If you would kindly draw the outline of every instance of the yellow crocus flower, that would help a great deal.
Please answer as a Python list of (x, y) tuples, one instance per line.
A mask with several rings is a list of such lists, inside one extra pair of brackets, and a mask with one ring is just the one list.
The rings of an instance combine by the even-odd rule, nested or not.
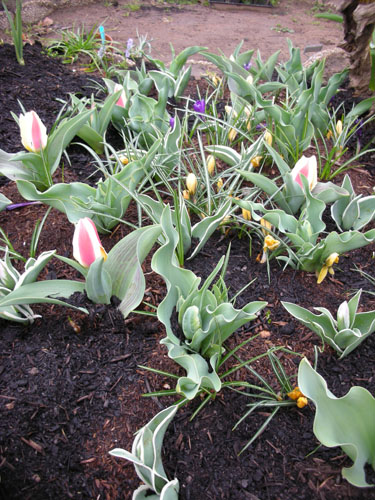
[(278, 248), (280, 244), (280, 241), (272, 237), (271, 235), (267, 235), (264, 239), (264, 243), (263, 250), (265, 252), (268, 250), (272, 251)]
[(251, 164), (254, 168), (258, 168), (260, 165), (261, 159), (262, 161), (262, 156), (255, 156), (255, 157), (251, 159)]
[(242, 215), (245, 220), (251, 221), (252, 218), (251, 213), (249, 210), (242, 208)]
[(327, 258), (319, 273), (317, 281), (317, 284), (319, 284), (324, 280), (329, 272), (332, 276), (334, 273), (333, 266), (334, 264), (339, 262), (339, 255), (336, 251)]

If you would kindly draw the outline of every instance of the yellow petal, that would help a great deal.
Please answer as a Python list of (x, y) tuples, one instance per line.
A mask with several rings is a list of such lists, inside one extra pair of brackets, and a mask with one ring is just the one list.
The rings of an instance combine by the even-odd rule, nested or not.
[(215, 158), (213, 155), (209, 155), (207, 158), (207, 168), (209, 175), (213, 175), (215, 168), (215, 163), (216, 165)]
[(318, 284), (320, 284), (325, 278), (328, 272), (328, 266), (324, 265), (321, 269), (318, 276), (317, 283)]
[(228, 138), (230, 142), (234, 141), (237, 135), (237, 130), (236, 130), (232, 128), (229, 132), (228, 134)]
[(186, 178), (186, 185), (190, 195), (194, 195), (196, 191), (197, 187), (197, 179), (194, 173), (189, 173), (187, 177)]
[(267, 129), (264, 135), (264, 140), (269, 144), (267, 145), (272, 146), (272, 136), (271, 134)]
[(242, 215), (245, 220), (251, 221), (251, 212), (249, 210), (242, 208)]
[(308, 403), (308, 401), (306, 397), (302, 396), (297, 399), (297, 406), (298, 408), (302, 408), (306, 406)]
[(341, 120), (338, 120), (336, 124), (336, 131), (339, 136), (341, 134), (343, 129), (343, 125)]
[(330, 267), (334, 266), (332, 265), (339, 262), (339, 255), (337, 252), (333, 252), (335, 253), (330, 254), (328, 258), (326, 259), (325, 264), (326, 266)]
[(260, 223), (262, 227), (262, 231), (265, 236), (267, 236), (269, 233), (268, 229), (269, 231), (272, 227), (272, 224), (268, 221), (262, 218), (260, 221)]
[(219, 178), (218, 182), (217, 180), (217, 188), (219, 192), (223, 186), (223, 182), (222, 178)]
[(255, 157), (251, 159), (251, 165), (255, 168), (259, 167), (260, 165), (261, 159), (262, 161), (262, 156), (255, 156)]
[(271, 235), (267, 235), (264, 239), (264, 245), (263, 250), (265, 251), (268, 249), (272, 251), (278, 248), (280, 244), (280, 241), (275, 239)]

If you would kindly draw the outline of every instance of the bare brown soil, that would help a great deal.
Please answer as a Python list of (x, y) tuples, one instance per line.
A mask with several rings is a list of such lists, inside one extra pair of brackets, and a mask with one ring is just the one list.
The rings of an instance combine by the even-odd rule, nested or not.
[[(287, 38), (303, 51), (307, 46), (322, 46), (323, 50), (334, 48), (342, 40), (342, 27), (339, 23), (315, 18), (317, 1), (311, 0), (280, 0), (276, 7), (271, 8), (237, 5), (207, 5), (202, 3), (185, 6), (181, 1), (173, 4), (155, 0), (143, 0), (139, 3), (141, 9), (133, 11), (137, 2), (131, 0), (103, 1), (94, 4), (57, 10), (50, 16), (54, 23), (51, 27), (53, 30), (78, 28), (82, 23), (88, 30), (97, 25), (102, 24), (115, 41), (122, 43), (124, 47), (128, 38), (137, 39), (137, 34), (146, 36), (151, 42), (153, 56), (167, 62), (171, 59), (170, 43), (177, 53), (191, 45), (203, 46), (216, 53), (221, 51), (228, 57), (239, 42), (244, 41), (244, 50), (259, 49), (263, 58), (268, 57), (277, 50), (281, 51), (281, 60), (288, 56)], [(197, 56), (192, 58), (195, 62), (192, 73), (196, 76), (205, 72), (209, 66), (206, 62), (198, 64), (202, 57)], [(302, 57), (305, 61), (314, 52), (308, 52)], [(54, 34), (50, 33), (47, 38), (55, 38)]]

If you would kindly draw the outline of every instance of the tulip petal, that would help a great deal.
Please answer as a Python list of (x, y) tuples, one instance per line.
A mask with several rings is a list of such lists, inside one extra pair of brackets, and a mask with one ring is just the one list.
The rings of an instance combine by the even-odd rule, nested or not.
[(101, 244), (97, 230), (92, 220), (87, 217), (86, 218), (80, 219), (75, 230), (73, 240), (73, 256), (81, 265), (87, 268), (99, 257), (106, 259), (107, 255)]

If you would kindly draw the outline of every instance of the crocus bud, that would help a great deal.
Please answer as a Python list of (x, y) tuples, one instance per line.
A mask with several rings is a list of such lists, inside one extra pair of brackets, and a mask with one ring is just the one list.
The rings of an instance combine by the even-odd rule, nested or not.
[(195, 175), (196, 174), (191, 173), (190, 172), (186, 178), (186, 185), (189, 193), (192, 197), (195, 193), (197, 188), (197, 179)]
[(237, 135), (237, 130), (233, 128), (231, 128), (228, 134), (228, 138), (230, 142), (234, 141)]
[(124, 88), (123, 86), (117, 83), (114, 87), (114, 93), (119, 92), (117, 91), (122, 91), (118, 100), (116, 103), (116, 105), (121, 106), (119, 107), (125, 108), (127, 100)]
[(102, 245), (95, 225), (90, 218), (86, 217), (79, 220), (76, 226), (73, 238), (73, 256), (82, 266), (88, 268), (96, 259), (101, 257), (106, 261), (107, 255)]
[(343, 125), (341, 120), (338, 120), (336, 124), (336, 131), (339, 136), (341, 134), (343, 129)]
[(308, 401), (306, 397), (302, 396), (297, 399), (297, 407), (301, 409), (301, 408), (305, 407), (308, 403)]
[(249, 84), (253, 84), (253, 76), (250, 74), (249, 74), (246, 79), (246, 80)]
[(207, 170), (210, 176), (211, 176), (214, 174), (215, 166), (216, 163), (215, 158), (213, 155), (209, 155), (207, 158)]
[(299, 388), (300, 387), (295, 387), (291, 392), (287, 393), (288, 397), (295, 401), (299, 399), (301, 397), (303, 397), (303, 395)]
[(183, 194), (182, 192), (183, 197), (185, 200), (189, 200), (190, 199), (190, 195), (188, 190), (183, 190)]
[(269, 144), (267, 145), (272, 146), (272, 139), (273, 141), (271, 133), (270, 133), (267, 129), (264, 134), (264, 140)]
[(223, 186), (224, 183), (223, 182), (222, 178), (219, 178), (217, 182), (217, 190), (220, 191)]
[(229, 115), (234, 116), (232, 117), (237, 118), (238, 114), (231, 106), (227, 105), (226, 104), (225, 109), (226, 113)]
[(35, 111), (31, 111), (19, 115), (19, 124), (21, 136), (21, 141), (23, 145), (28, 151), (36, 153), (45, 148), (47, 144), (47, 137), (46, 128)]
[(310, 191), (314, 188), (317, 183), (317, 161), (315, 156), (309, 157), (302, 156), (297, 162), (291, 173), (293, 180), (299, 184), (302, 189), (303, 187), (302, 181), (301, 179), (301, 175), (305, 176), (308, 180)]
[(244, 107), (244, 111), (248, 119), (249, 118), (250, 118), (252, 114), (253, 111), (251, 106), (249, 105)]

